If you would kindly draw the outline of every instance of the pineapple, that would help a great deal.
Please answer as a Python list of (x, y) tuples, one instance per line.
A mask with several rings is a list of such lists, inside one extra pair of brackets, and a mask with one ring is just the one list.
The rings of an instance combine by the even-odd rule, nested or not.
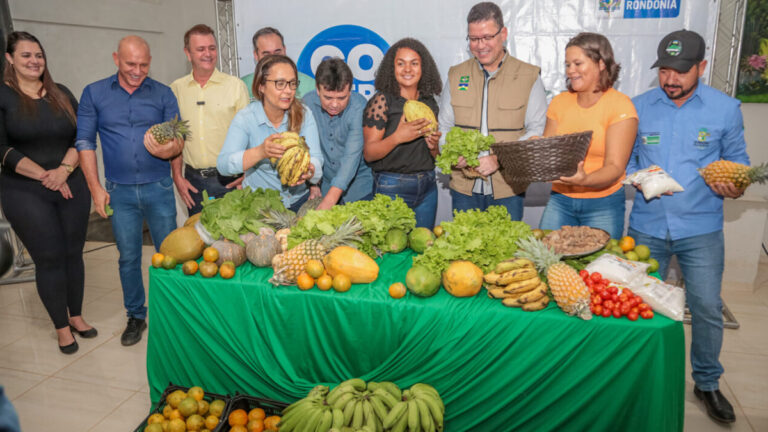
[(768, 163), (766, 163), (753, 167), (730, 161), (724, 160), (719, 160), (709, 164), (704, 168), (699, 169), (700, 174), (708, 185), (715, 183), (733, 183), (737, 188), (742, 189), (753, 183), (764, 183), (768, 178)]
[(188, 122), (179, 120), (178, 115), (172, 120), (171, 120), (151, 126), (149, 130), (158, 144), (163, 145), (176, 138), (185, 139), (190, 133)]
[(339, 245), (355, 246), (355, 243), (361, 241), (359, 234), (364, 228), (356, 217), (351, 217), (340, 226), (334, 234), (322, 236), (319, 240), (313, 239), (306, 240), (284, 253), (276, 255), (273, 264), (274, 275), (269, 281), (275, 285), (294, 285), (299, 274), (304, 271), (307, 262), (313, 259), (321, 261), (326, 254)]
[(306, 201), (299, 209), (297, 213), (287, 210), (281, 210), (269, 209), (263, 213), (262, 221), (271, 226), (276, 230), (276, 237), (279, 241), (283, 251), (287, 251), (288, 238), (292, 228), (298, 221), (302, 217), (310, 210), (314, 210), (322, 200), (322, 196)]
[(590, 308), (590, 297), (588, 288), (576, 271), (565, 263), (560, 261), (561, 255), (556, 253), (548, 246), (531, 235), (530, 237), (518, 240), (517, 244), (519, 248), (515, 256), (532, 260), (540, 273), (546, 275), (549, 287), (558, 306), (569, 315), (575, 315), (585, 320), (592, 319), (592, 314)]

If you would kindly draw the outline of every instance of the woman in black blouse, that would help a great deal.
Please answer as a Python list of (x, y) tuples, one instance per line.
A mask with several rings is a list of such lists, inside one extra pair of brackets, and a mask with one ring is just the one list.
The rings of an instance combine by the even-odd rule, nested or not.
[(407, 100), (417, 100), (428, 105), (437, 117), (438, 106), (434, 96), (441, 92), (442, 84), (435, 62), (425, 46), (415, 39), (405, 38), (392, 45), (383, 58), (376, 73), (375, 86), (377, 92), (368, 103), (364, 112), (363, 124), (364, 142), (364, 158), (374, 172), (374, 193), (381, 193), (392, 197), (399, 196), (416, 212), (416, 226), (433, 229), (437, 205), (437, 192), (434, 168), (434, 157), (437, 151), (440, 132), (434, 132), (426, 137), (431, 128), (428, 120), (422, 119), (406, 122), (403, 113), (403, 106)]
[(84, 286), (84, 266), (82, 254), (86, 233), (91, 199), (83, 174), (77, 166), (78, 156), (75, 147), (77, 101), (66, 87), (54, 83), (47, 69), (45, 53), (38, 39), (26, 32), (13, 32), (8, 37), (3, 82), (0, 86), (0, 203), (6, 217), (28, 251), (35, 265), (38, 292), (56, 328), (60, 350), (69, 355), (79, 349), (72, 331), (83, 337), (96, 337), (97, 331), (83, 320), (81, 314)]

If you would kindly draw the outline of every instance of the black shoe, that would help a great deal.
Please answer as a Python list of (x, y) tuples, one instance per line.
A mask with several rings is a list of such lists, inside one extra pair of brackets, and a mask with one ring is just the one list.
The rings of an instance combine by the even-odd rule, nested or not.
[(74, 326), (70, 325), (71, 330), (73, 333), (77, 333), (80, 336), (84, 338), (93, 338), (97, 336), (98, 332), (96, 328), (92, 328), (87, 330), (81, 331), (75, 328)]
[(76, 340), (74, 342), (68, 345), (64, 346), (59, 345), (59, 348), (62, 353), (67, 354), (73, 354), (78, 351), (79, 347)]
[(701, 391), (698, 387), (694, 387), (694, 393), (698, 398), (704, 402), (708, 415), (716, 421), (724, 423), (733, 423), (735, 420), (735, 414), (732, 406), (719, 390), (709, 391)]
[(121, 341), (122, 345), (126, 346), (130, 346), (135, 344), (140, 341), (142, 336), (142, 332), (148, 327), (144, 319), (141, 319), (130, 317), (127, 324), (126, 328), (121, 337)]

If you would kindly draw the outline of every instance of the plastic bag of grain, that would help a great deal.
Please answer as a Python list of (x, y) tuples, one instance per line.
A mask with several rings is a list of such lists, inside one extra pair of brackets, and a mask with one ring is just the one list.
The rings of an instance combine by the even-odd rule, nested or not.
[(606, 279), (618, 284), (628, 285), (635, 279), (646, 275), (649, 264), (641, 262), (624, 259), (611, 254), (603, 254), (585, 268), (589, 273), (598, 272)]
[(685, 291), (680, 287), (668, 284), (654, 277), (646, 276), (645, 277), (636, 279), (629, 285), (633, 292), (641, 297), (645, 303), (651, 306), (654, 311), (662, 314), (676, 321), (682, 321), (683, 319), (685, 304)]
[(658, 165), (652, 165), (647, 168), (639, 170), (627, 176), (623, 183), (626, 184), (640, 184), (644, 198), (648, 201), (665, 193), (681, 192), (685, 189)]

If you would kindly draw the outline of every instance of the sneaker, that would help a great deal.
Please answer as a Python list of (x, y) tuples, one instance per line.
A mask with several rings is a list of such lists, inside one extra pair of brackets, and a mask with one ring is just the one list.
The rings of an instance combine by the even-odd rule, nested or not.
[(126, 346), (130, 346), (135, 344), (139, 342), (142, 337), (142, 333), (147, 327), (146, 321), (144, 319), (140, 319), (132, 317), (129, 317), (127, 325), (121, 337), (121, 341), (122, 345)]

